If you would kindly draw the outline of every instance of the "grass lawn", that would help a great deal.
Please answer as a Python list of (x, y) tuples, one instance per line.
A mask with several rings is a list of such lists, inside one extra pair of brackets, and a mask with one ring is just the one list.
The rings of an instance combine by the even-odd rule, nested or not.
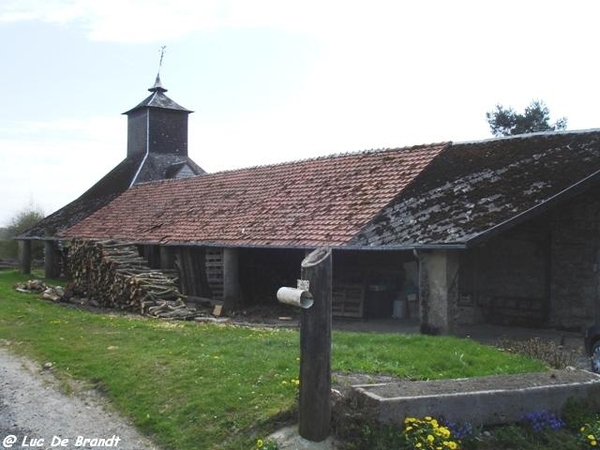
[[(266, 436), (278, 426), (277, 420), (290, 415), (296, 401), (299, 348), (299, 333), (294, 330), (270, 329), (164, 321), (114, 313), (98, 314), (39, 300), (36, 295), (18, 293), (12, 289), (14, 282), (30, 279), (12, 271), (0, 271), (0, 345), (41, 362), (52, 362), (57, 376), (84, 381), (104, 392), (122, 413), (132, 418), (136, 425), (166, 449), (250, 449), (258, 437)], [(537, 371), (545, 369), (541, 363), (522, 356), (502, 352), (466, 339), (413, 335), (333, 332), (332, 365), (334, 371), (353, 373), (386, 374), (417, 379), (452, 378)]]

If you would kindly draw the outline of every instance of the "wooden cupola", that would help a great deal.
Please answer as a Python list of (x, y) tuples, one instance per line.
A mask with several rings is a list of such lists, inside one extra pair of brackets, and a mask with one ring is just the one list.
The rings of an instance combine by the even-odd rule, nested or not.
[(128, 118), (127, 157), (132, 157), (142, 154), (173, 154), (181, 156), (188, 156), (188, 115), (193, 112), (181, 106), (165, 95), (166, 89), (161, 85), (160, 74), (157, 74), (154, 85), (148, 89), (152, 94), (132, 109), (124, 113)]

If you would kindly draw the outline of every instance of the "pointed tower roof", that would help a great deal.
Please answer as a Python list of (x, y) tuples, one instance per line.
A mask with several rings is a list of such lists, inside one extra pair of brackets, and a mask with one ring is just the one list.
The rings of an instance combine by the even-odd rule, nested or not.
[(168, 91), (167, 89), (163, 87), (160, 78), (160, 73), (157, 73), (157, 75), (153, 87), (149, 88), (148, 91), (153, 92), (163, 92), (163, 93)]
[(163, 87), (160, 78), (159, 72), (156, 77), (154, 85), (148, 89), (152, 94), (133, 108), (125, 112), (126, 115), (134, 111), (145, 108), (158, 108), (167, 109), (185, 112), (189, 114), (193, 112), (176, 103), (166, 95), (167, 89)]

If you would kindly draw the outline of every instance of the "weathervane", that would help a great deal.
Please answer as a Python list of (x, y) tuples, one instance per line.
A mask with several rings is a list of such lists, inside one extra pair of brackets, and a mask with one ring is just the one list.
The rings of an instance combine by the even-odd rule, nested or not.
[(162, 45), (160, 49), (160, 57), (158, 70), (155, 81), (154, 85), (150, 88), (148, 90), (153, 93), (158, 92), (167, 92), (167, 89), (163, 88), (162, 85), (160, 78), (160, 69), (161, 71), (164, 55), (165, 53), (166, 45)]
[(163, 60), (166, 48), (166, 45), (162, 45), (160, 49), (160, 56), (158, 72), (159, 74), (162, 67)]

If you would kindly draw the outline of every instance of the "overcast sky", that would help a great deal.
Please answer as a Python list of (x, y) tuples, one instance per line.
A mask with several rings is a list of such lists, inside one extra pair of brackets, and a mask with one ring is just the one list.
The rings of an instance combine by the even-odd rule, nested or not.
[(77, 197), (126, 157), (126, 117), (121, 114), (145, 99), (157, 73), (161, 46), (167, 45), (160, 77), (171, 99), (196, 112), (190, 116), (189, 155), (204, 169), (211, 172), (338, 153), (446, 141), (478, 140), (491, 137), (484, 115), (498, 103), (521, 110), (534, 99), (546, 101), (554, 119), (566, 115), (569, 129), (599, 128), (600, 66), (598, 59), (600, 2), (593, 1), (427, 1), (139, 0), (1, 0), (0, 5), (0, 43), (2, 95), (0, 114), (0, 227), (30, 204), (49, 214)]

